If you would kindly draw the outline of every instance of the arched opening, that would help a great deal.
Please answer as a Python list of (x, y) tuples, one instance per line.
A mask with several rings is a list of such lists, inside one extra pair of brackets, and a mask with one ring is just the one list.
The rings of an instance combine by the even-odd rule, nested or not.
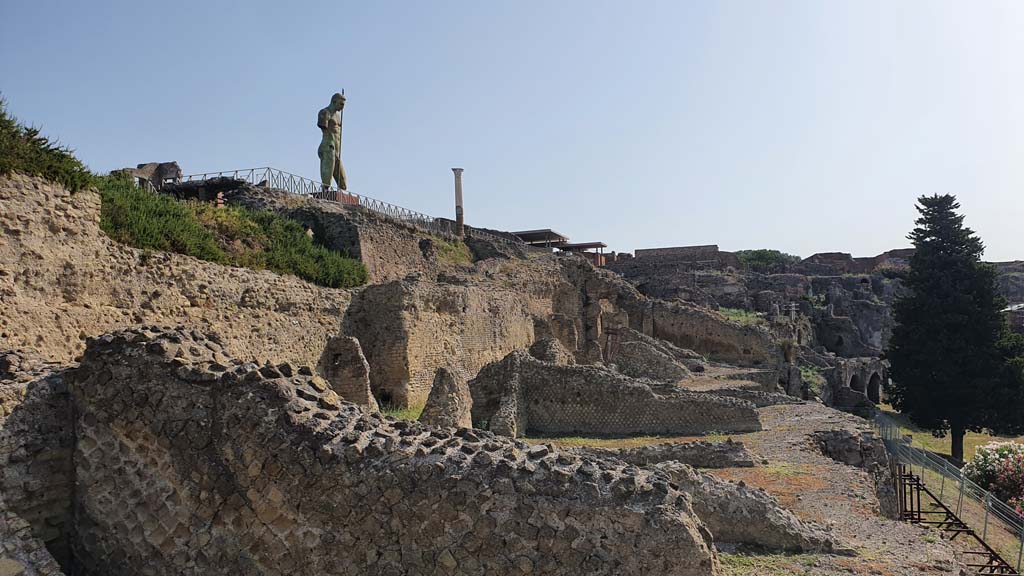
[(869, 399), (876, 404), (880, 403), (881, 399), (881, 376), (876, 372), (872, 374), (869, 380), (866, 393)]
[(842, 349), (846, 343), (841, 335), (836, 337), (835, 345), (836, 349)]
[(864, 385), (858, 374), (854, 374), (851, 378), (849, 382), (849, 387), (853, 390), (860, 392), (864, 392), (865, 390)]

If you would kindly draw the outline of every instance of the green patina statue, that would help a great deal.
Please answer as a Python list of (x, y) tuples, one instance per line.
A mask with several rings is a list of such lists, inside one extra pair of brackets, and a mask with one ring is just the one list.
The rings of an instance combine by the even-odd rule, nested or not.
[(320, 110), (318, 114), (317, 125), (322, 131), (322, 140), (317, 152), (320, 160), (321, 179), (324, 191), (329, 189), (332, 178), (337, 184), (339, 190), (347, 190), (346, 174), (341, 159), (342, 113), (346, 100), (343, 93), (336, 93), (332, 96), (329, 106)]

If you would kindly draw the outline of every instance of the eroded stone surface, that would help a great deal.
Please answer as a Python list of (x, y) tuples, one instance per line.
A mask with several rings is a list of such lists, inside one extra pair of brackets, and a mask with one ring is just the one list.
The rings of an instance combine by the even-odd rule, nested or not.
[(759, 430), (760, 424), (753, 404), (743, 400), (685, 391), (674, 385), (634, 379), (602, 367), (585, 365), (559, 365), (543, 362), (520, 350), (485, 367), (470, 383), (473, 400), (473, 422), (503, 435), (516, 436), (528, 431), (540, 434), (565, 435), (675, 435), (698, 434), (712, 431), (735, 432)]
[(695, 442), (669, 442), (629, 448), (610, 449), (591, 447), (577, 449), (582, 453), (596, 457), (611, 458), (639, 466), (646, 466), (670, 461), (682, 463), (698, 468), (715, 468), (748, 467), (754, 466), (754, 459), (741, 442), (727, 440), (722, 442), (699, 441)]
[(472, 428), (471, 408), (472, 400), (467, 383), (449, 370), (439, 367), (429, 396), (418, 421), (428, 425), (447, 428)]
[(692, 513), (688, 497), (660, 473), (609, 464), (472, 430), (450, 431), (365, 413), (316, 382), (309, 369), (234, 363), (222, 364), (211, 358), (204, 335), (185, 331), (127, 330), (90, 340), (74, 379), (73, 394), (77, 407), (76, 486), (77, 560), (95, 574), (137, 574), (141, 565), (150, 574), (515, 574), (650, 574), (709, 575), (717, 566), (707, 533)]
[(371, 391), (369, 364), (363, 354), (358, 340), (350, 336), (339, 336), (329, 339), (320, 361), (320, 370), (333, 389), (346, 400), (359, 405), (369, 412), (379, 411), (378, 404)]

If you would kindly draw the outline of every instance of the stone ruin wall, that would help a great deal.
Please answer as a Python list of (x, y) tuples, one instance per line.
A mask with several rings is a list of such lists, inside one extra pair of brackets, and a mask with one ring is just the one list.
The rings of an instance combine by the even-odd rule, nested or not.
[(84, 337), (135, 324), (191, 325), (218, 332), (223, 339), (226, 352), (240, 359), (287, 361), (315, 364), (328, 338), (338, 331), (339, 319), (350, 302), (350, 291), (318, 287), (294, 277), (240, 268), (227, 267), (176, 254), (157, 252), (149, 253), (114, 242), (99, 229), (100, 199), (95, 189), (72, 193), (43, 179), (16, 175), (0, 178), (0, 348), (30, 348), (50, 360), (67, 362), (84, 350)]
[(469, 384), (473, 399), (472, 413), (474, 424), (512, 437), (528, 433), (554, 436), (593, 435), (600, 436), (679, 435), (702, 434), (710, 431), (729, 432), (747, 432), (760, 430), (761, 426), (754, 405), (745, 400), (685, 391), (674, 385), (631, 378), (601, 367), (581, 365), (559, 365), (538, 360), (519, 350), (484, 368)]
[(781, 350), (772, 336), (761, 328), (725, 321), (716, 313), (685, 303), (654, 300), (652, 307), (653, 336), (666, 340), (681, 348), (694, 350), (718, 361), (748, 367), (776, 368), (782, 364)]
[[(25, 570), (24, 576), (59, 573), (58, 562), (65, 563), (70, 559), (69, 536), (72, 525), (72, 491), (74, 482), (72, 456), (74, 445), (72, 409), (64, 369), (42, 363), (30, 355), (9, 352), (0, 356), (0, 544), (1, 549)], [(8, 566), (9, 571), (0, 570), (3, 574), (18, 574), (18, 567)]]
[(717, 571), (709, 536), (692, 512), (689, 498), (658, 473), (535, 447), (474, 430), (448, 431), (366, 414), (338, 399), (310, 369), (217, 363), (201, 335), (172, 331), (131, 330), (91, 340), (73, 385), (77, 414), (75, 521), (77, 525), (76, 557), (85, 574), (468, 574), (595, 574), (708, 575)]
[(344, 321), (344, 332), (358, 338), (371, 368), (371, 382), (374, 392), (383, 403), (401, 406), (418, 406), (426, 402), (437, 368), (446, 367), (463, 379), (471, 378), (488, 362), (501, 358), (513, 350), (527, 348), (534, 342), (534, 318), (529, 295), (485, 286), (467, 286), (397, 281), (383, 285), (367, 287), (357, 297)]

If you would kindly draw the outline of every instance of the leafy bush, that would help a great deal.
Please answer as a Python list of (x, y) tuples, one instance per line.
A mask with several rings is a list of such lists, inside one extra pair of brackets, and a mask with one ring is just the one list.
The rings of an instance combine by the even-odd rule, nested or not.
[(808, 365), (802, 365), (799, 367), (802, 381), (807, 383), (808, 388), (815, 396), (820, 397), (824, 389), (826, 381), (819, 367)]
[(784, 253), (777, 250), (763, 249), (756, 250), (743, 250), (734, 252), (743, 268), (750, 271), (768, 274), (784, 273), (793, 265), (801, 261), (801, 257)]
[(963, 468), (964, 475), (983, 488), (992, 492), (997, 498), (1017, 507), (1019, 512), (1024, 504), (1024, 444), (1012, 442), (992, 442), (977, 448), (974, 456)]
[(218, 263), (272, 271), (282, 274), (291, 274), (320, 285), (333, 288), (358, 286), (367, 282), (367, 271), (363, 264), (313, 242), (299, 223), (271, 212), (235, 207), (217, 208), (210, 203), (185, 202), (139, 189), (130, 180), (108, 176), (96, 179), (101, 192), (101, 228), (113, 239), (143, 249), (175, 252)]
[(734, 308), (720, 307), (719, 312), (729, 320), (739, 323), (746, 326), (755, 325), (765, 325), (766, 321), (762, 316), (755, 312)]
[(90, 185), (93, 177), (83, 163), (75, 158), (71, 150), (41, 135), (38, 128), (24, 126), (8, 114), (5, 101), (0, 98), (0, 175), (8, 175), (15, 171), (34, 176), (39, 176), (61, 184), (73, 193)]

